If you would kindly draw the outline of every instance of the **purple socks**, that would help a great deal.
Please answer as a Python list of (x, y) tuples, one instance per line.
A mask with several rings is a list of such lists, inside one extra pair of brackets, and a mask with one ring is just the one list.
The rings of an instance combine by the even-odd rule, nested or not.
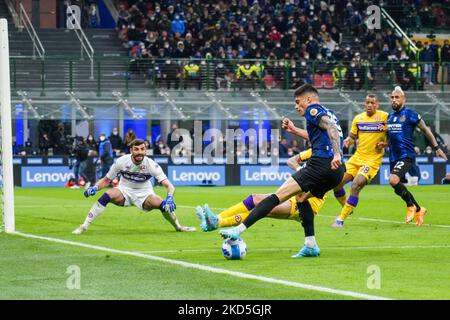
[(102, 206), (106, 207), (106, 206), (111, 200), (110, 195), (109, 197), (108, 193), (104, 193), (99, 199), (98, 201)]
[(255, 206), (252, 195), (249, 196), (245, 199), (242, 201), (245, 206), (248, 210), (249, 211), (251, 211)]
[(350, 195), (347, 200), (347, 204), (351, 206), (356, 207), (359, 200), (359, 197), (357, 197)]
[(334, 196), (338, 198), (339, 197), (341, 197), (345, 195), (345, 189), (343, 188), (339, 189), (341, 190), (335, 191), (334, 192)]

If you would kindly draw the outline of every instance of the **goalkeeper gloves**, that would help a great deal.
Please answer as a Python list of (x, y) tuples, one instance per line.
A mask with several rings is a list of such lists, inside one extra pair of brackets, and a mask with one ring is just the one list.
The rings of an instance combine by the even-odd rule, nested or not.
[(91, 187), (87, 188), (84, 192), (84, 196), (87, 197), (95, 195), (98, 190), (98, 187), (96, 186)]
[(176, 205), (174, 201), (173, 196), (172, 194), (168, 194), (165, 200), (163, 201), (162, 206), (163, 207), (165, 212), (169, 212), (171, 213), (175, 211), (176, 207)]

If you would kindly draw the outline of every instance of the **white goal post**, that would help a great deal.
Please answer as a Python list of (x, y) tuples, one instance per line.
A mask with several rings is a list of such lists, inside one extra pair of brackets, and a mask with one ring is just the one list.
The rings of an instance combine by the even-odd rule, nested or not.
[(12, 127), (10, 85), (9, 48), (8, 35), (8, 23), (6, 19), (0, 19), (0, 104), (1, 114), (0, 118), (1, 122), (1, 153), (2, 195), (1, 204), (4, 217), (4, 225), (6, 233), (15, 233), (14, 202), (13, 158), (12, 151)]

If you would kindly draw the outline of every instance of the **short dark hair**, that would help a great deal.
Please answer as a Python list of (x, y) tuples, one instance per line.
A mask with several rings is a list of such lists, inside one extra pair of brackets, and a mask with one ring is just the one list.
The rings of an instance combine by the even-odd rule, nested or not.
[(142, 139), (137, 138), (133, 140), (129, 143), (128, 147), (131, 148), (135, 146), (139, 146), (140, 145), (145, 144), (145, 141)]
[(309, 84), (303, 84), (303, 85), (296, 89), (294, 93), (294, 97), (297, 97), (307, 93), (312, 93), (318, 96), (319, 96), (318, 90), (313, 86)]
[(371, 94), (367, 94), (366, 98), (372, 98), (378, 101), (379, 101), (378, 96), (375, 94), (369, 93)]

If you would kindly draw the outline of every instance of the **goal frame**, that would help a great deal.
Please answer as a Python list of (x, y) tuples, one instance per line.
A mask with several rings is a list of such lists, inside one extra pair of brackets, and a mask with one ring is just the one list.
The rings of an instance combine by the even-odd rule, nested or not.
[(5, 233), (15, 233), (14, 193), (13, 165), (12, 138), (12, 127), (11, 104), (10, 79), (9, 52), (8, 23), (3, 17), (0, 21), (0, 83), (1, 135), (1, 139), (2, 175), (3, 203), (0, 203), (3, 207)]

